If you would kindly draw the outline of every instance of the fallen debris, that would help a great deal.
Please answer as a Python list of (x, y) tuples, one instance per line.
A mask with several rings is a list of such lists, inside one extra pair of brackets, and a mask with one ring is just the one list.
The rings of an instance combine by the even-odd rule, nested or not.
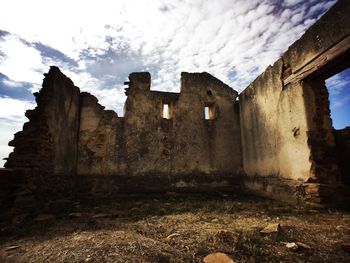
[(292, 242), (287, 242), (286, 245), (287, 248), (293, 251), (297, 251), (299, 247), (296, 243)]
[(22, 246), (17, 246), (19, 245), (15, 246), (17, 245), (13, 246), (10, 246), (5, 249), (5, 251), (9, 251), (17, 249), (21, 247)]
[(293, 251), (307, 250), (311, 249), (311, 246), (308, 245), (301, 242), (280, 242), (286, 245), (286, 249), (287, 248)]
[(273, 223), (275, 224), (270, 224), (261, 230), (260, 233), (267, 234), (277, 232), (279, 232), (280, 228), (281, 228), (279, 223)]
[(180, 234), (178, 233), (174, 233), (169, 235), (164, 239), (169, 240), (170, 240), (175, 237), (180, 236)]
[(296, 242), (297, 246), (302, 249), (306, 249), (305, 250), (311, 249), (311, 246), (308, 245), (304, 243), (300, 242)]
[(206, 256), (203, 260), (204, 263), (235, 263), (229, 256), (223, 253), (219, 252), (220, 253), (213, 253)]

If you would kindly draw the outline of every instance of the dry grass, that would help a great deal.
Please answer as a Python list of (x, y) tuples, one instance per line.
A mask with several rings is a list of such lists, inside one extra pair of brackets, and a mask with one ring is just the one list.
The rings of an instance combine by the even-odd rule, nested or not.
[[(56, 215), (56, 219), (42, 222), (34, 221), (29, 215), (22, 227), (8, 226), (2, 228), (0, 243), (0, 262), (160, 262), (201, 262), (206, 255), (212, 252), (225, 252), (237, 262), (350, 262), (350, 256), (341, 248), (341, 244), (350, 243), (350, 213), (344, 212), (291, 207), (274, 201), (252, 197), (239, 197), (224, 195), (179, 195), (172, 194), (159, 196), (139, 196), (119, 197), (113, 200), (82, 200), (66, 206), (64, 211)], [(268, 224), (277, 222), (281, 224), (281, 230), (277, 233), (261, 235), (260, 230)], [(286, 248), (285, 242), (302, 242), (312, 248), (295, 251)], [(73, 219), (68, 215), (73, 212), (78, 212), (82, 215)], [(10, 250), (10, 246), (19, 246)]]

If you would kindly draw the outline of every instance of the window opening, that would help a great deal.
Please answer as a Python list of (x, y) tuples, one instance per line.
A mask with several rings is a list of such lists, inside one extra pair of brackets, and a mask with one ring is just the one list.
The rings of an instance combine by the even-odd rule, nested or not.
[(209, 120), (209, 107), (206, 107), (204, 108), (205, 120)]
[(334, 129), (342, 129), (350, 125), (350, 67), (339, 73), (325, 80), (329, 95), (331, 117)]
[(163, 116), (162, 117), (166, 119), (169, 119), (169, 105), (167, 104), (163, 104)]
[(161, 114), (160, 114), (163, 119), (172, 119), (173, 115), (173, 102), (165, 102), (167, 103), (162, 102), (161, 109)]
[(211, 120), (215, 119), (215, 109), (214, 105), (208, 105), (204, 107), (204, 119), (207, 120)]

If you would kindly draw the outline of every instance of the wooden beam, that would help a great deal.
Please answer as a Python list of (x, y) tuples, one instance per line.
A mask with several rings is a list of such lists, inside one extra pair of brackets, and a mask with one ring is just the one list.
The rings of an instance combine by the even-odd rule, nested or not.
[(319, 55), (309, 62), (294, 72), (283, 81), (283, 85), (285, 86), (289, 84), (294, 82), (298, 82), (304, 79), (316, 71), (320, 69), (328, 64), (338, 58), (346, 52), (350, 50), (350, 35), (349, 35), (332, 47)]

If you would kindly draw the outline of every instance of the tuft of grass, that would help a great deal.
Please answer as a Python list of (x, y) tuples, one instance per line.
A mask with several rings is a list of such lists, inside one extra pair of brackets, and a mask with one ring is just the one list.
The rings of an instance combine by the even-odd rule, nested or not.
[(260, 233), (259, 229), (253, 229), (255, 230), (244, 232), (240, 232), (239, 238), (237, 243), (236, 246), (236, 252), (248, 255), (253, 255), (258, 256), (256, 255), (261, 255), (261, 246), (263, 243), (263, 239)]
[(284, 242), (292, 242), (297, 241), (290, 237), (289, 232), (282, 228), (276, 233), (274, 233), (270, 236), (272, 241), (277, 243)]

